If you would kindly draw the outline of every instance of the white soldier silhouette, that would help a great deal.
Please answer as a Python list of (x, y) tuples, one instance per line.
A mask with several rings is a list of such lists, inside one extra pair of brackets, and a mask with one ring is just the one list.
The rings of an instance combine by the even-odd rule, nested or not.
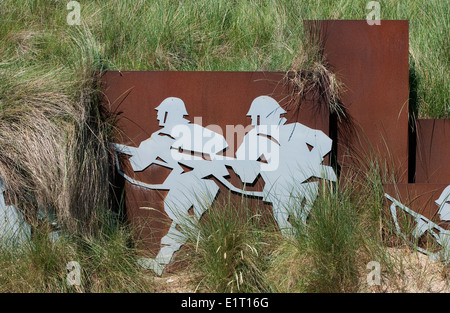
[[(390, 207), (392, 217), (393, 217), (396, 230), (401, 237), (407, 241), (406, 237), (402, 232), (397, 217), (396, 207), (398, 207), (413, 217), (417, 223), (415, 228), (412, 232), (413, 237), (417, 240), (427, 232), (433, 236), (438, 244), (443, 248), (440, 251), (432, 252), (417, 246), (417, 250), (427, 255), (432, 259), (438, 261), (439, 259), (450, 263), (450, 231), (443, 228), (422, 215), (410, 209), (386, 193), (385, 192), (385, 197), (391, 201), (392, 203)], [(435, 204), (439, 206), (438, 214), (440, 217), (441, 221), (450, 221), (450, 184), (444, 190), (435, 202)]]
[[(193, 208), (194, 217), (198, 220), (217, 195), (219, 188), (214, 181), (202, 178), (211, 175), (209, 167), (202, 165), (206, 162), (197, 162), (191, 171), (185, 172), (181, 165), (185, 162), (191, 165), (193, 161), (204, 161), (202, 155), (214, 160), (214, 155), (224, 150), (227, 146), (225, 139), (220, 135), (197, 124), (192, 124), (184, 118), (187, 113), (184, 103), (180, 98), (168, 97), (156, 108), (159, 124), (163, 128), (152, 134), (150, 138), (141, 142), (138, 148), (117, 144), (112, 144), (117, 151), (131, 156), (129, 160), (134, 171), (142, 171), (153, 163), (173, 170), (162, 184), (146, 184), (135, 180), (125, 174), (118, 169), (120, 173), (130, 182), (141, 187), (152, 189), (169, 190), (164, 202), (164, 208), (172, 223), (168, 233), (161, 240), (161, 248), (155, 259), (141, 259), (141, 265), (152, 270), (159, 275), (170, 262), (174, 253), (184, 244), (186, 240), (182, 232), (178, 231), (177, 226), (186, 225), (186, 220), (189, 216), (189, 209)], [(225, 166), (221, 175), (228, 175)], [(208, 139), (207, 143), (203, 145), (203, 139)], [(203, 151), (206, 146), (209, 151)]]
[[(318, 182), (305, 182), (312, 177), (319, 177), (335, 181), (336, 177), (331, 167), (321, 165), (323, 158), (331, 149), (331, 140), (323, 132), (314, 130), (297, 123), (284, 125), (285, 121), (280, 115), (286, 113), (273, 98), (262, 96), (254, 100), (248, 114), (252, 116), (252, 125), (256, 127), (246, 135), (236, 154), (236, 158), (225, 157), (221, 154), (228, 146), (223, 136), (196, 124), (192, 124), (182, 116), (188, 115), (182, 99), (172, 97), (165, 99), (157, 108), (157, 118), (162, 129), (152, 134), (150, 138), (141, 142), (138, 148), (117, 144), (113, 144), (117, 152), (131, 155), (129, 161), (134, 171), (142, 171), (153, 163), (172, 169), (171, 173), (162, 184), (147, 184), (133, 179), (121, 171), (117, 160), (117, 169), (129, 182), (143, 188), (169, 190), (164, 202), (164, 209), (173, 222), (167, 235), (162, 238), (161, 243), (162, 247), (155, 259), (142, 259), (140, 264), (160, 275), (175, 253), (186, 240), (182, 232), (177, 229), (177, 225), (184, 225), (190, 208), (193, 207), (194, 217), (197, 221), (214, 200), (219, 190), (217, 183), (207, 178), (213, 176), (230, 190), (243, 195), (258, 197), (272, 203), (276, 220), (284, 234), (289, 234), (292, 228), (288, 220), (288, 209), (293, 200), (306, 200), (303, 211), (292, 212), (305, 220), (318, 191)], [(232, 168), (244, 183), (253, 183), (260, 173), (264, 180), (266, 186), (262, 192), (248, 191), (235, 187), (225, 178), (229, 176), (227, 166)], [(191, 171), (184, 172), (182, 165), (189, 167)], [(267, 163), (261, 162), (264, 158)]]
[[(323, 165), (324, 156), (331, 151), (332, 140), (321, 131), (312, 129), (299, 123), (285, 124), (287, 120), (280, 115), (287, 113), (280, 106), (276, 100), (268, 96), (261, 96), (254, 99), (246, 116), (251, 116), (253, 128), (244, 138), (243, 142), (236, 152), (237, 160), (258, 160), (265, 159), (268, 164), (261, 165), (261, 175), (265, 183), (262, 194), (263, 200), (272, 203), (274, 217), (283, 235), (288, 236), (293, 235), (293, 228), (289, 221), (290, 215), (304, 222), (318, 193), (318, 181), (308, 182), (313, 177), (322, 178), (332, 181), (337, 179), (332, 167)], [(241, 175), (239, 169), (235, 169), (236, 172), (245, 183), (253, 183), (258, 173)], [(299, 207), (300, 203), (304, 203), (304, 207)]]
[(5, 189), (2, 179), (0, 177), (0, 240), (1, 244), (14, 245), (22, 243), (30, 237), (31, 233), (31, 228), (25, 221), (20, 211), (15, 207), (10, 205), (6, 205), (3, 193), (4, 193)]

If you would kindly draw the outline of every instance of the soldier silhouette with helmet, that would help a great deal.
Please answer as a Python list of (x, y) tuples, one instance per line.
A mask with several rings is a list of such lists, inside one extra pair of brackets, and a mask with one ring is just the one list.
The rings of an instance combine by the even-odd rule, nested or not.
[[(155, 259), (147, 258), (140, 259), (141, 265), (152, 270), (159, 275), (170, 262), (174, 254), (186, 241), (185, 235), (178, 228), (182, 225), (187, 227), (190, 216), (188, 212), (192, 207), (195, 219), (199, 220), (204, 212), (212, 203), (218, 192), (219, 188), (215, 182), (204, 178), (210, 174), (205, 166), (199, 163), (191, 171), (185, 172), (181, 164), (196, 161), (204, 161), (203, 155), (207, 155), (219, 153), (227, 147), (225, 139), (220, 135), (197, 124), (192, 124), (184, 117), (187, 113), (184, 102), (180, 98), (168, 97), (157, 108), (157, 120), (162, 128), (151, 135), (151, 137), (141, 142), (138, 148), (117, 144), (112, 144), (116, 151), (130, 155), (129, 160), (134, 172), (142, 171), (152, 164), (159, 165), (171, 169), (170, 173), (162, 184), (147, 184), (133, 179), (118, 169), (119, 173), (132, 183), (138, 186), (151, 189), (169, 190), (164, 200), (164, 210), (172, 222), (168, 232), (161, 240), (161, 248)], [(205, 146), (202, 141), (206, 138), (214, 144), (208, 145), (208, 151), (203, 151)], [(118, 167), (118, 160), (115, 161)], [(227, 173), (225, 167), (223, 171)]]
[[(333, 170), (330, 166), (321, 165), (325, 155), (331, 151), (332, 140), (321, 131), (312, 129), (299, 123), (286, 124), (286, 119), (281, 116), (287, 112), (279, 106), (276, 100), (268, 96), (261, 96), (254, 99), (247, 114), (251, 117), (253, 128), (244, 138), (243, 142), (236, 152), (237, 160), (258, 160), (265, 159), (267, 163), (262, 165), (260, 173), (265, 183), (263, 194), (263, 200), (272, 204), (274, 217), (283, 235), (288, 236), (293, 235), (293, 229), (289, 220), (290, 216), (306, 221), (307, 216), (318, 193), (318, 181), (309, 182), (313, 178), (322, 178), (333, 181), (337, 179)], [(248, 175), (245, 177), (241, 176), (245, 183), (250, 183), (256, 178)]]

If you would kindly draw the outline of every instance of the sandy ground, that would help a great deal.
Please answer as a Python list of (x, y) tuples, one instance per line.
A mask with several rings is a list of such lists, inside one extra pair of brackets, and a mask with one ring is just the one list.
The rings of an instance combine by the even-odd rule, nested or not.
[[(368, 293), (450, 293), (450, 266), (445, 266), (441, 263), (431, 260), (424, 254), (405, 248), (387, 248), (394, 267), (391, 271), (381, 268), (381, 274), (380, 285), (369, 286), (366, 282), (367, 280), (366, 276), (369, 271), (366, 270), (360, 280), (361, 283), (359, 292)], [(154, 277), (155, 287), (155, 292), (166, 293), (190, 293), (197, 292), (196, 280), (192, 273), (188, 273), (181, 271), (174, 273), (166, 273), (159, 277)]]
[(444, 266), (443, 263), (433, 261), (425, 255), (421, 253), (413, 251), (410, 249), (389, 248), (388, 250), (394, 265), (394, 273), (390, 273), (382, 270), (382, 275), (379, 286), (362, 287), (362, 292), (377, 292), (400, 293), (450, 293), (450, 265)]

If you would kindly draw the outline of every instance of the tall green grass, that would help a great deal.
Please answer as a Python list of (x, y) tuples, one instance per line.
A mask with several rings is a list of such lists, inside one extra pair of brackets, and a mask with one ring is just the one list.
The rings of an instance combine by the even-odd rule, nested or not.
[(338, 183), (324, 183), (311, 211), (310, 215), (306, 224), (301, 222), (294, 222), (295, 236), (289, 240), (283, 242), (276, 248), (272, 262), (272, 271), (268, 273), (277, 291), (285, 292), (356, 292), (360, 287), (360, 268), (369, 259), (363, 250), (365, 237), (367, 233), (361, 223), (362, 219), (358, 212), (358, 200), (353, 198), (354, 192), (353, 188), (342, 186)]
[[(102, 5), (97, 2), (88, 2), (84, 7), (84, 21), (88, 24), (104, 47), (104, 59), (108, 61), (110, 69), (125, 70), (288, 70), (302, 49), (301, 39), (304, 37), (302, 21), (306, 19), (365, 19), (369, 12), (366, 8), (367, 1), (295, 1), (289, 0), (277, 1), (273, 0), (261, 1), (213, 1), (203, 0), (193, 2), (177, 1), (111, 1), (106, 5)], [(410, 55), (411, 71), (415, 73), (415, 82), (412, 86), (416, 89), (417, 97), (414, 104), (420, 117), (449, 118), (449, 93), (448, 54), (449, 8), (444, 2), (437, 0), (431, 1), (381, 2), (381, 19), (402, 19), (410, 21)]]
[[(154, 280), (137, 264), (138, 252), (133, 243), (132, 232), (126, 227), (111, 223), (110, 217), (101, 217), (96, 235), (89, 236), (66, 232), (54, 242), (49, 237), (50, 230), (45, 224), (40, 227), (34, 227), (31, 240), (21, 245), (2, 249), (0, 253), (0, 292), (22, 292), (26, 293), (35, 292), (75, 292), (79, 293), (90, 292), (94, 293), (103, 292), (151, 292), (154, 288)], [(80, 271), (80, 285), (68, 283), (67, 278), (72, 276), (73, 268), (68, 267), (69, 262), (78, 262)]]

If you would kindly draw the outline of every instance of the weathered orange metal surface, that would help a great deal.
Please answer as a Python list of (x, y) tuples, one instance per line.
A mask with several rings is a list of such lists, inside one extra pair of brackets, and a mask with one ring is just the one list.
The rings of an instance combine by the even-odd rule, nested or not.
[(450, 119), (418, 119), (416, 122), (417, 139), (416, 144), (416, 164), (415, 183), (450, 184)]
[(324, 45), (323, 52), (330, 67), (344, 85), (345, 89), (341, 99), (346, 108), (346, 114), (350, 116), (354, 126), (350, 129), (342, 124), (338, 124), (338, 155), (339, 163), (344, 169), (350, 166), (359, 166), (359, 162), (367, 159), (367, 154), (377, 155), (382, 164), (389, 164), (389, 170), (394, 172), (399, 182), (408, 183), (408, 110), (409, 86), (408, 21), (396, 20), (382, 20), (380, 25), (369, 26), (365, 20), (325, 20), (323, 21), (305, 21), (305, 26), (319, 32)]

